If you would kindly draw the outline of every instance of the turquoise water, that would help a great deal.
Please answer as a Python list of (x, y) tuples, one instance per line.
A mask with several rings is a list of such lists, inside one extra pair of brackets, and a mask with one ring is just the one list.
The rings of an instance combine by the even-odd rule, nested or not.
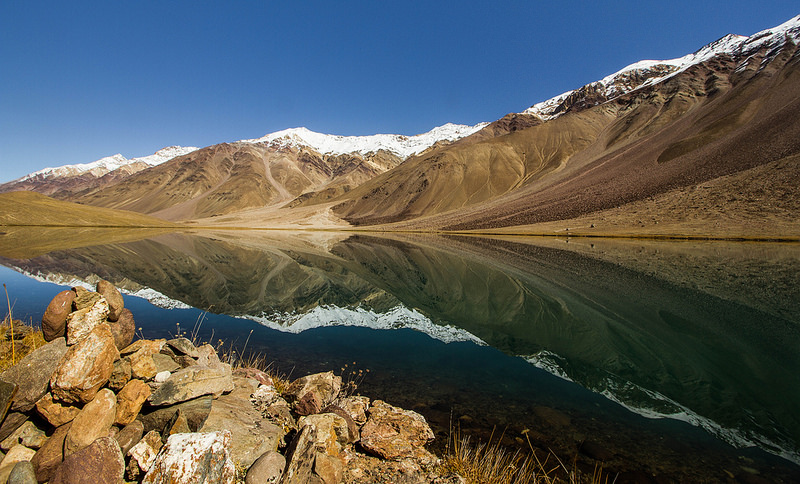
[(198, 235), (175, 234), (131, 242), (63, 250), (29, 259), (2, 259), (3, 264), (63, 285), (37, 281), (5, 268), (0, 273), (15, 301), (14, 316), (38, 320), (48, 300), (66, 285), (106, 278), (131, 293), (143, 295), (171, 309), (156, 306), (141, 297), (126, 296), (126, 301), (146, 337), (167, 336), (199, 326), (198, 337), (262, 354), (281, 371), (297, 376), (313, 371), (333, 369), (346, 375), (362, 370), (361, 392), (420, 411), (436, 426), (442, 446), (452, 424), (473, 435), (488, 437), (493, 428), (505, 429), (505, 444), (532, 446), (571, 456), (590, 468), (598, 456), (611, 469), (682, 480), (722, 480), (755, 472), (768, 479), (790, 481), (800, 460), (800, 370), (799, 247), (791, 245), (706, 243), (411, 237), (219, 233)]

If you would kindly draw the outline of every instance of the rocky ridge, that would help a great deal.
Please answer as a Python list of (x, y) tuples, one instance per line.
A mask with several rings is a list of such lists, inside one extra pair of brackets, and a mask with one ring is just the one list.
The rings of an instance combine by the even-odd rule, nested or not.
[(435, 436), (422, 415), (352, 393), (354, 388), (332, 372), (309, 375), (286, 383), (254, 368), (235, 368), (221, 360), (211, 344), (196, 345), (185, 338), (134, 341), (135, 322), (116, 287), (102, 280), (94, 292), (79, 287), (59, 293), (50, 303), (41, 322), (47, 344), (35, 350), (0, 375), (0, 448), (5, 454), (0, 461), (0, 482), (102, 483), (141, 482), (255, 482), (292, 483), (449, 482), (437, 472), (438, 459), (424, 448)]

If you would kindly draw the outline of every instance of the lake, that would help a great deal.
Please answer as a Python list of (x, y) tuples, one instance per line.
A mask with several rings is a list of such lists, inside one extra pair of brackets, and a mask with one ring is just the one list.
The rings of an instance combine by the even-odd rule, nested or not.
[(310, 372), (330, 370), (359, 380), (359, 392), (423, 413), (437, 432), (436, 448), (443, 448), (453, 427), (483, 440), (493, 435), (511, 447), (548, 449), (590, 471), (598, 461), (623, 476), (616, 482), (723, 481), (729, 478), (792, 482), (800, 476), (800, 254), (799, 244), (472, 236), (268, 231), (231, 231), (168, 233), (91, 229), (3, 228), (0, 237), (0, 278), (7, 285), (15, 317), (38, 322), (49, 300), (66, 286), (95, 284), (99, 277), (111, 281), (126, 293), (125, 299), (145, 337), (169, 337), (183, 331), (247, 354), (262, 354), (278, 372), (297, 377)]

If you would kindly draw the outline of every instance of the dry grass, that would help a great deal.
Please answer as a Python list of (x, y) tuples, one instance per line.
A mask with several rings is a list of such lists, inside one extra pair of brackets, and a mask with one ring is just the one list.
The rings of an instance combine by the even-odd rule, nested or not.
[(455, 473), (463, 477), (469, 484), (515, 484), (519, 483), (548, 484), (566, 483), (571, 484), (609, 484), (609, 476), (603, 473), (602, 467), (597, 467), (591, 476), (578, 471), (575, 465), (570, 470), (556, 455), (550, 454), (542, 462), (528, 440), (532, 453), (524, 453), (518, 450), (511, 451), (500, 445), (501, 437), (493, 443), (492, 438), (487, 442), (472, 443), (469, 436), (463, 436), (456, 432), (449, 443), (445, 455), (442, 459), (441, 469), (442, 475)]
[(8, 311), (0, 324), (0, 371), (3, 371), (19, 362), (22, 358), (34, 350), (46, 344), (41, 329), (35, 329), (31, 323), (27, 324), (22, 321), (13, 319), (13, 311), (5, 284), (3, 283)]

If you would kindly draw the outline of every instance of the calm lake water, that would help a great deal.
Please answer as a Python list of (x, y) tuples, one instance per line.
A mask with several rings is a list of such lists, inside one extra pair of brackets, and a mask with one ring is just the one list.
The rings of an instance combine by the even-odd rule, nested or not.
[(126, 301), (145, 337), (164, 337), (196, 329), (202, 341), (221, 341), (244, 352), (261, 354), (280, 371), (295, 376), (332, 369), (346, 377), (363, 372), (359, 392), (422, 412), (437, 429), (437, 446), (446, 444), (450, 426), (485, 440), (495, 427), (507, 445), (549, 449), (591, 471), (597, 461), (622, 474), (618, 482), (758, 480), (793, 482), (800, 480), (800, 266), (800, 245), (715, 242), (624, 241), (619, 240), (355, 235), (318, 232), (230, 231), (162, 234), (143, 239), (136, 232), (5, 229), (0, 238), (0, 279), (7, 285), (17, 318), (39, 321), (48, 301), (64, 287), (107, 279), (127, 292)]

